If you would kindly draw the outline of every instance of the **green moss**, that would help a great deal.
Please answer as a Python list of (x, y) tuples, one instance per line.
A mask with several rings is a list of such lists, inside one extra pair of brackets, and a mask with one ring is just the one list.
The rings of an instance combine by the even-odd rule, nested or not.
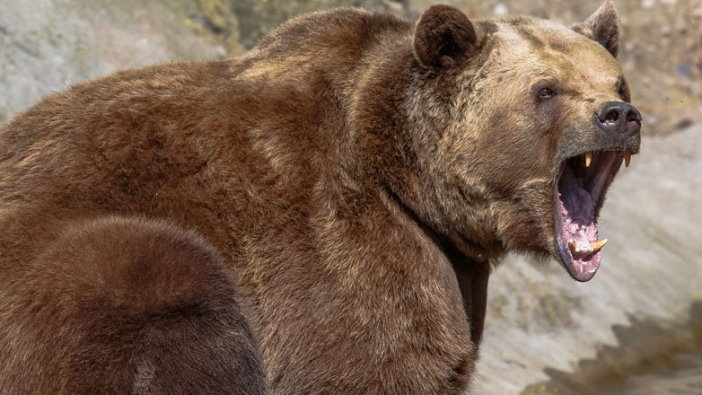
[[(202, 35), (216, 38), (224, 43), (230, 53), (238, 54), (256, 45), (262, 37), (290, 18), (306, 13), (338, 7), (361, 7), (374, 11), (399, 13), (406, 16), (409, 8), (408, 2), (401, 0), (388, 1), (378, 0), (196, 0), (192, 1), (184, 0), (161, 0), (182, 15), (184, 23), (190, 28)], [(392, 2), (393, 8), (388, 7)]]
[(230, 2), (232, 9), (240, 21), (239, 30), (239, 36), (242, 44), (247, 48), (251, 48), (266, 34), (282, 23), (289, 19), (301, 14), (338, 7), (360, 7), (376, 11), (390, 11), (384, 1), (380, 0), (328, 0), (324, 1), (298, 0), (237, 0)]
[(231, 2), (226, 0), (196, 0), (199, 15), (194, 16), (197, 18), (199, 16), (202, 27), (223, 38), (228, 45), (230, 50), (237, 51), (241, 49), (239, 37), (239, 22), (231, 7)]
[(234, 13), (228, 0), (162, 0), (161, 3), (167, 6), (178, 15), (182, 23), (202, 37), (215, 41), (220, 45), (224, 46), (228, 52), (235, 55), (245, 51), (239, 40), (239, 22), (237, 17)]

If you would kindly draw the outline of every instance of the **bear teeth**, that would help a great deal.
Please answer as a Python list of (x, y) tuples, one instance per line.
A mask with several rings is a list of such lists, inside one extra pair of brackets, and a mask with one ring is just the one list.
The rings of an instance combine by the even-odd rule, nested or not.
[[(593, 157), (593, 152), (587, 152), (583, 154), (584, 162), (585, 167), (588, 168), (591, 166)], [(622, 150), (624, 161), (626, 167), (629, 167), (631, 159), (632, 154), (630, 151), (626, 151)]]
[(599, 251), (604, 247), (608, 240), (607, 239), (603, 239), (599, 241), (597, 241), (591, 244), (592, 249), (593, 253), (595, 253)]
[(593, 254), (599, 252), (605, 245), (609, 240), (605, 239), (591, 243), (590, 248), (588, 249), (583, 249), (578, 246), (572, 238), (568, 242), (568, 247), (571, 252), (574, 256), (582, 254)]

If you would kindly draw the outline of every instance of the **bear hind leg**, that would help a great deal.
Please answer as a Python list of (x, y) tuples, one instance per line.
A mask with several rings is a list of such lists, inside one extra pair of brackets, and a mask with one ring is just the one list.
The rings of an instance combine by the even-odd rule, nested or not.
[(108, 217), (71, 226), (30, 266), (14, 295), (14, 305), (19, 307), (12, 318), (16, 348), (5, 365), (7, 384), (19, 390), (77, 393), (199, 393), (262, 394), (266, 392), (263, 364), (234, 282), (228, 274), (222, 258), (198, 236), (162, 222), (118, 217)]

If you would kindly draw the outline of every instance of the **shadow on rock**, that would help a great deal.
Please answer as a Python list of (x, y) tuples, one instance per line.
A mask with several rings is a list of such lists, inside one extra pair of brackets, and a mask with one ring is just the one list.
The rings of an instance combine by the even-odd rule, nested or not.
[[(524, 395), (549, 394), (580, 394), (584, 395), (623, 394), (630, 385), (626, 385), (627, 380), (633, 377), (650, 375), (654, 377), (662, 375), (677, 380), (679, 385), (694, 390), (690, 385), (694, 385), (697, 390), (702, 390), (702, 369), (694, 369), (699, 374), (692, 383), (689, 377), (678, 377), (672, 373), (677, 369), (686, 369), (690, 363), (690, 356), (697, 356), (693, 363), (702, 364), (702, 299), (691, 304), (689, 321), (682, 323), (672, 323), (650, 319), (639, 319), (630, 315), (631, 326), (615, 325), (613, 329), (619, 346), (605, 346), (600, 349), (594, 359), (581, 360), (574, 371), (568, 372), (550, 368), (544, 369), (550, 380), (529, 386), (520, 393)], [(694, 393), (681, 388), (673, 392), (679, 394)]]

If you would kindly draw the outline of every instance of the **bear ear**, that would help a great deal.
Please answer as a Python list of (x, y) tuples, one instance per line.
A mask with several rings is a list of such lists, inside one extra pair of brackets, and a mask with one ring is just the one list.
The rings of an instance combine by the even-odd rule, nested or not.
[(598, 42), (604, 47), (616, 58), (619, 48), (619, 21), (617, 11), (611, 0), (607, 0), (602, 6), (583, 22), (573, 26), (573, 30), (586, 36)]
[(436, 5), (429, 8), (421, 17), (415, 26), (414, 45), (414, 53), (422, 66), (437, 71), (450, 68), (473, 54), (478, 46), (478, 32), (473, 24), (464, 13), (453, 7), (445, 5)]

